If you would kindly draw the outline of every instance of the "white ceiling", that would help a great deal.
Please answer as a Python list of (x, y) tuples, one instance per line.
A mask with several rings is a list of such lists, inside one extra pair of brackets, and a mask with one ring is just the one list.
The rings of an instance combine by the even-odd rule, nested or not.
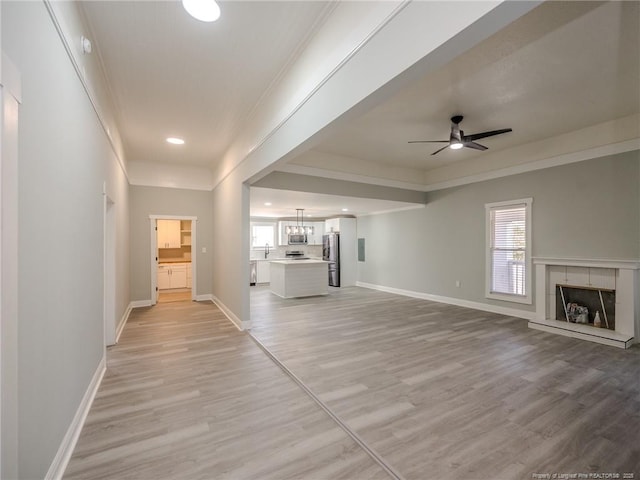
[[(366, 161), (361, 170), (370, 174), (376, 165), (426, 171), (457, 162), (478, 162), (489, 153), (528, 143), (638, 113), (640, 109), (640, 37), (639, 32), (640, 2), (546, 2), (463, 54), (444, 67), (431, 73), (350, 123), (339, 132), (293, 162), (297, 164), (327, 169), (328, 163), (318, 152), (341, 156), (332, 169), (340, 169), (347, 157)], [(491, 149), (484, 153), (467, 148), (457, 151), (447, 149), (435, 156), (430, 155), (443, 144), (407, 144), (409, 140), (449, 139), (450, 117), (455, 114), (465, 115), (461, 127), (466, 134), (511, 127), (514, 132), (478, 141)]]
[[(82, 4), (114, 98), (119, 127), (128, 161), (167, 163), (183, 165), (212, 166), (219, 160), (263, 96), (304, 46), (307, 40), (334, 6), (330, 2), (250, 1), (221, 1), (221, 19), (213, 23), (204, 23), (194, 19), (187, 14), (179, 1), (87, 1)], [(184, 137), (185, 145), (178, 147), (167, 144), (164, 140), (170, 136)]]
[[(460, 175), (494, 153), (640, 112), (640, 2), (584, 2), (546, 2), (499, 32), (352, 121), (311, 150), (292, 160), (292, 164), (337, 172), (358, 173), (395, 180), (409, 178), (417, 185), (424, 182), (423, 174), (455, 164), (461, 166)], [(269, 1), (222, 1), (222, 18), (213, 24), (203, 24), (186, 15), (178, 1), (92, 1), (83, 3), (116, 105), (118, 123), (128, 161), (214, 167), (257, 106), (335, 6), (335, 2)], [(510, 127), (514, 132), (480, 141), (491, 149), (486, 152), (446, 150), (436, 156), (429, 155), (440, 145), (406, 143), (411, 140), (448, 138), (450, 118), (454, 113), (466, 116), (461, 126), (467, 134)], [(340, 214), (346, 198), (288, 192), (271, 196), (287, 210), (303, 208), (318, 215)], [(397, 205), (353, 199), (353, 213), (394, 209)], [(274, 215), (262, 209), (268, 192), (252, 188), (251, 215)], [(184, 136), (187, 144), (177, 148), (163, 142), (166, 136)]]
[[(273, 218), (296, 217), (296, 209), (304, 209), (304, 218), (323, 218), (338, 215), (353, 215), (357, 216), (366, 214), (417, 207), (416, 204), (402, 202), (312, 193), (256, 187), (251, 187), (251, 199), (250, 214), (254, 217), (269, 217)], [(266, 206), (265, 203), (272, 203)]]

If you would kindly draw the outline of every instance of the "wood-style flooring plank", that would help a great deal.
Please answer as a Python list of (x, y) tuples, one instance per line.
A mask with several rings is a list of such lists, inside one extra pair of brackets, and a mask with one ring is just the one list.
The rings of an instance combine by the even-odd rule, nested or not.
[(355, 287), (332, 289), (329, 296), (300, 299), (282, 299), (270, 293), (268, 287), (251, 287), (252, 333), (365, 441), (407, 479), (477, 480), (488, 479), (531, 479), (534, 473), (596, 474), (601, 473), (632, 473), (640, 479), (640, 347), (623, 350), (529, 329), (525, 320)]
[(107, 351), (107, 370), (64, 476), (65, 479), (318, 479), (389, 478), (387, 473), (376, 463), (288, 377), (283, 373), (245, 333), (238, 331), (212, 303), (176, 302), (133, 311), (118, 344)]

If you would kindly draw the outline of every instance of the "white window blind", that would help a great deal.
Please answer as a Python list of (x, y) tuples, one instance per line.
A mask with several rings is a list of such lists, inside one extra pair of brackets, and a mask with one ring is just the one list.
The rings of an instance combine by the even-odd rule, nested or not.
[(505, 299), (504, 296), (514, 296), (513, 301), (520, 301), (517, 297), (530, 300), (530, 268), (529, 263), (530, 251), (530, 200), (519, 202), (488, 205), (488, 237), (489, 242), (488, 261), (488, 296)]

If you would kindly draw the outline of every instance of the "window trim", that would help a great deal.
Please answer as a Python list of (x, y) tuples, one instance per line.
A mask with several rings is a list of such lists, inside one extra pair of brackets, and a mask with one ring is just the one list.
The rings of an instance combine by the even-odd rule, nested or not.
[[(485, 204), (485, 228), (486, 236), (485, 251), (486, 255), (485, 266), (485, 298), (530, 305), (533, 303), (532, 294), (533, 289), (532, 280), (532, 264), (531, 259), (532, 255), (532, 208), (533, 198), (525, 198), (506, 201), (489, 203)], [(524, 262), (525, 266), (525, 295), (491, 292), (493, 266), (491, 245), (492, 236), (491, 211), (495, 209), (520, 206), (525, 204), (525, 217), (526, 239), (525, 258)]]
[(252, 250), (265, 250), (265, 245), (259, 246), (253, 246), (253, 226), (271, 226), (273, 229), (273, 244), (269, 243), (269, 248), (272, 249), (276, 247), (277, 237), (277, 230), (278, 222), (265, 222), (255, 221), (257, 222), (252, 221), (250, 224), (250, 244)]

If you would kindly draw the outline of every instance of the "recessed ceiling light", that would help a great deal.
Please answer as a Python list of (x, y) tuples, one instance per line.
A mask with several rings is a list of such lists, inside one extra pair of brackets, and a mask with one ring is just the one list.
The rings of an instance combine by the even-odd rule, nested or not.
[(175, 137), (169, 137), (165, 140), (169, 143), (177, 145), (181, 145), (185, 143), (185, 142), (183, 139)]
[(193, 17), (198, 20), (205, 22), (214, 22), (219, 18), (221, 13), (219, 5), (213, 0), (182, 0), (183, 8)]
[(270, 206), (273, 204), (270, 202), (265, 202), (264, 205), (266, 206)]
[(348, 210), (348, 208), (342, 208), (343, 213), (344, 212), (347, 212)]

